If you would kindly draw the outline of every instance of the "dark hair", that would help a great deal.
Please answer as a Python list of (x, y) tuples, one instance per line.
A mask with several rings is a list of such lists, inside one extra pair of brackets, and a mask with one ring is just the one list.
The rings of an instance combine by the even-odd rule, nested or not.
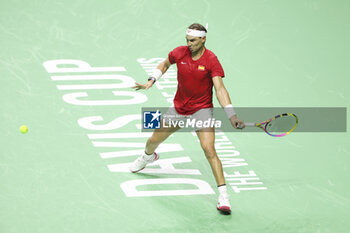
[(202, 25), (197, 23), (195, 23), (191, 25), (187, 28), (189, 29), (193, 29), (201, 31), (203, 31), (207, 32), (206, 28)]

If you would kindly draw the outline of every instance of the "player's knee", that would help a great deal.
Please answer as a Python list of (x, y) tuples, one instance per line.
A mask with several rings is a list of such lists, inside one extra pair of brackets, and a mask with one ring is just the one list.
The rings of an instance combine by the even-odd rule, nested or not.
[(206, 145), (202, 145), (202, 148), (205, 153), (205, 154), (208, 159), (212, 159), (212, 158), (216, 157), (216, 152), (214, 146), (212, 145), (204, 144)]

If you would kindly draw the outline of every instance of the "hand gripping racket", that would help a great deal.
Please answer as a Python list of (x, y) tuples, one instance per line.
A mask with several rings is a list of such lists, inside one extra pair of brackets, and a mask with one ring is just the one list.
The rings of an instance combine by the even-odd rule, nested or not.
[(291, 113), (282, 113), (284, 114), (277, 115), (263, 122), (257, 123), (249, 122), (245, 123), (245, 126), (253, 126), (258, 127), (265, 131), (268, 135), (275, 137), (280, 137), (285, 136), (289, 134), (297, 127), (298, 123), (298, 118), (295, 114)]

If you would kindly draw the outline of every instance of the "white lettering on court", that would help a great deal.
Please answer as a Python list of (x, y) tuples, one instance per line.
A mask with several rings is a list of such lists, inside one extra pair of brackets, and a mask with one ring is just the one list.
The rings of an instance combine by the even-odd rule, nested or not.
[[(202, 180), (185, 178), (162, 178), (160, 179), (151, 179), (133, 180), (124, 182), (120, 185), (125, 194), (130, 197), (135, 197), (156, 196), (166, 196), (189, 195), (196, 195), (215, 194), (215, 193), (208, 183)], [(158, 186), (163, 184), (168, 184), (166, 185), (173, 184), (180, 185), (182, 184), (195, 186), (196, 187), (191, 189), (173, 190), (159, 190)], [(153, 190), (141, 191), (137, 190), (137, 187), (146, 185), (157, 185), (157, 190)]]
[[(137, 92), (129, 89), (136, 82), (132, 77), (115, 72), (126, 72), (125, 67), (93, 67), (85, 61), (67, 59), (55, 60), (45, 61), (43, 65), (47, 72), (53, 74), (50, 79), (55, 82), (64, 82), (64, 84), (59, 84), (55, 87), (60, 91), (65, 91), (62, 98), (65, 103), (79, 107), (92, 106), (104, 106), (139, 105), (147, 101), (147, 96), (141, 92)], [(94, 133), (89, 133), (88, 137), (94, 147), (107, 149), (110, 148), (115, 151), (103, 152), (99, 153), (102, 159), (118, 158), (131, 156), (135, 158), (143, 152), (145, 144), (145, 139), (152, 135), (149, 133), (144, 133), (140, 132), (141, 126), (140, 122), (141, 118), (140, 114), (117, 115), (114, 119), (106, 119), (102, 116), (86, 116), (78, 119), (78, 125), (87, 130), (94, 131)], [(210, 185), (205, 181), (199, 179), (179, 178), (171, 178), (157, 179), (152, 178), (148, 179), (124, 181), (121, 185), (121, 187), (127, 197), (152, 196), (160, 196), (193, 195), (215, 194)], [(196, 169), (181, 169), (181, 164), (193, 162), (189, 157), (177, 157), (175, 158), (161, 159), (144, 169), (141, 173), (158, 174), (185, 175), (201, 175), (200, 171)], [(177, 86), (176, 75), (176, 71), (172, 68), (163, 76), (163, 80), (155, 85), (160, 89), (165, 89)], [(180, 152), (184, 150), (180, 144), (164, 143), (156, 150), (161, 153)], [(112, 172), (129, 172), (128, 167), (131, 163), (116, 163), (108, 165), (108, 169)], [(153, 62), (161, 62), (164, 58), (155, 58), (148, 60), (142, 59), (138, 59), (139, 62), (145, 62), (145, 67), (151, 72), (154, 68)], [(186, 186), (191, 185), (192, 189), (183, 189), (159, 190), (158, 185), (173, 184), (179, 186)], [(104, 132), (119, 130), (128, 125), (130, 129), (130, 125), (139, 131), (135, 132)], [(167, 98), (167, 102), (172, 102), (175, 92), (171, 93), (162, 92), (162, 95)], [(138, 191), (137, 187), (147, 185), (155, 189), (152, 191)], [(96, 93), (104, 89), (104, 94), (101, 98), (100, 92)], [(97, 83), (106, 80), (111, 83)], [(105, 74), (107, 72), (114, 72), (113, 74)], [(96, 131), (103, 131), (103, 133), (96, 133)], [(67, 84), (68, 81), (72, 81), (72, 83)], [(114, 108), (110, 111), (116, 112)], [(72, 73), (79, 73), (73, 76)], [(97, 82), (92, 84), (91, 81)], [(96, 74), (100, 72), (104, 74)], [(74, 91), (69, 93), (66, 91)]]

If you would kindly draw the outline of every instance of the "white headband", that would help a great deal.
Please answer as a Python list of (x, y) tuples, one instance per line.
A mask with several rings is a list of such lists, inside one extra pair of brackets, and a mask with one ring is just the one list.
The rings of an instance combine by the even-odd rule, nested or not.
[(186, 34), (190, 36), (198, 37), (202, 37), (206, 36), (206, 32), (205, 31), (201, 31), (193, 29), (187, 29)]
[[(198, 37), (202, 37), (206, 36), (206, 32), (205, 31), (201, 31), (193, 29), (187, 29), (186, 34), (190, 36)], [(208, 22), (205, 27), (206, 29), (207, 31), (208, 29)]]

